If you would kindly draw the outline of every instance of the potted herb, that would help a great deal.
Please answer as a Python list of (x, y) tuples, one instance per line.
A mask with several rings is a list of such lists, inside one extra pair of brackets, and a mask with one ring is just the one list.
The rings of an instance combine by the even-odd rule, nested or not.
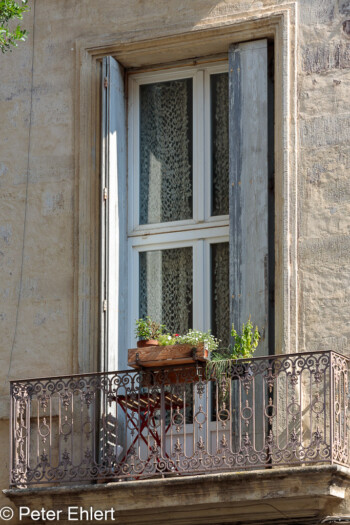
[(189, 344), (193, 346), (204, 346), (204, 357), (208, 358), (211, 352), (217, 351), (219, 345), (219, 341), (212, 335), (210, 330), (206, 332), (198, 331), (200, 330), (190, 329), (186, 334), (182, 336), (178, 336), (176, 340), (176, 344)]
[(136, 335), (140, 340), (137, 349), (129, 349), (128, 354), (128, 365), (134, 368), (138, 369), (146, 367), (165, 367), (199, 363), (199, 361), (206, 362), (211, 351), (217, 350), (219, 342), (209, 331), (205, 332), (191, 329), (185, 335), (173, 334), (168, 333), (165, 326), (154, 322), (149, 316), (136, 320), (136, 327), (135, 331)]
[(162, 335), (166, 329), (165, 325), (163, 325), (154, 321), (148, 316), (144, 318), (139, 318), (136, 322), (135, 334), (139, 340), (137, 342), (137, 347), (156, 346), (160, 345), (158, 340)]
[(160, 346), (167, 346), (176, 344), (179, 334), (176, 334), (172, 335), (169, 333), (162, 333), (158, 338), (158, 342)]
[(223, 375), (229, 376), (232, 366), (232, 361), (239, 359), (248, 359), (252, 357), (259, 343), (260, 336), (257, 325), (254, 330), (250, 317), (249, 318), (246, 324), (242, 323), (242, 332), (240, 336), (236, 331), (232, 323), (231, 335), (234, 339), (234, 344), (228, 348), (215, 350), (211, 355), (211, 359), (207, 364), (207, 373), (209, 377), (213, 375), (219, 379)]

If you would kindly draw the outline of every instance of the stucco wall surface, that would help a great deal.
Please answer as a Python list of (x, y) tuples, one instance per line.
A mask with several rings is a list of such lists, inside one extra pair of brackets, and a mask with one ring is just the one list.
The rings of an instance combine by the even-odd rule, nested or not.
[(299, 49), (298, 88), (299, 148), (298, 181), (299, 300), (300, 330), (299, 337), (300, 349), (314, 350), (331, 348), (348, 354), (350, 332), (348, 295), (350, 271), (349, 260), (349, 216), (350, 194), (349, 176), (350, 160), (350, 108), (349, 104), (350, 82), (350, 38), (343, 30), (343, 22), (350, 18), (350, 1), (326, 1), (320, 0), (316, 2), (300, 2), (298, 41)]
[[(135, 38), (142, 38), (143, 33), (161, 28), (170, 35), (176, 30), (189, 31), (206, 22), (225, 21), (232, 15), (244, 16), (266, 7), (277, 8), (289, 2), (242, 0), (177, 0), (99, 0), (30, 0), (31, 12), (25, 16), (25, 25), (29, 31), (28, 41), (16, 50), (0, 58), (0, 104), (1, 126), (0, 161), (0, 329), (1, 336), (0, 379), (1, 455), (1, 487), (7, 486), (7, 430), (9, 378), (65, 374), (78, 370), (74, 341), (75, 289), (74, 261), (78, 237), (74, 131), (77, 89), (76, 39), (135, 32)], [(299, 0), (297, 6), (298, 182), (297, 186), (298, 288), (298, 333), (299, 350), (333, 349), (348, 352), (350, 336), (350, 301), (348, 291), (350, 272), (350, 185), (349, 181), (350, 155), (350, 114), (349, 103), (350, 81), (350, 39), (343, 30), (343, 22), (350, 18), (350, 2), (346, 0)]]

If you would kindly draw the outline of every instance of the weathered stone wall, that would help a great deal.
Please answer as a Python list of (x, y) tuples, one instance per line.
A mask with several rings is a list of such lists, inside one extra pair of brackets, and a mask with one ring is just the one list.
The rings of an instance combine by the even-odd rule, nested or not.
[(350, 18), (350, 2), (320, 0), (313, 2), (300, 2), (298, 41), (299, 47), (298, 91), (299, 105), (298, 111), (299, 123), (298, 201), (299, 287), (300, 350), (332, 349), (348, 353), (350, 332), (348, 291), (350, 274), (349, 258), (350, 254), (349, 220), (350, 200), (349, 172), (350, 166), (350, 108), (349, 104), (350, 82), (350, 39), (343, 27), (344, 22)]
[[(1, 57), (0, 68), (1, 77), (0, 104), (1, 126), (0, 165), (0, 321), (1, 344), (0, 365), (0, 404), (1, 466), (0, 485), (6, 488), (8, 460), (7, 437), (9, 405), (8, 392), (10, 378), (69, 373), (77, 369), (73, 330), (75, 312), (74, 261), (77, 238), (77, 198), (74, 132), (77, 89), (76, 80), (76, 42), (78, 38), (134, 31), (141, 39), (143, 32), (163, 27), (172, 35), (173, 29), (188, 31), (204, 21), (225, 21), (226, 16), (247, 14), (266, 6), (278, 8), (287, 1), (219, 0), (118, 0), (35, 0), (31, 0), (31, 12), (25, 16), (25, 24), (29, 31), (29, 39), (11, 54)], [(299, 350), (333, 349), (348, 352), (350, 335), (350, 300), (348, 296), (350, 273), (350, 184), (348, 179), (350, 164), (350, 111), (349, 107), (350, 79), (350, 39), (346, 22), (350, 17), (350, 0), (299, 0), (298, 5), (297, 41), (298, 139), (298, 183), (297, 187), (298, 231), (298, 330)]]

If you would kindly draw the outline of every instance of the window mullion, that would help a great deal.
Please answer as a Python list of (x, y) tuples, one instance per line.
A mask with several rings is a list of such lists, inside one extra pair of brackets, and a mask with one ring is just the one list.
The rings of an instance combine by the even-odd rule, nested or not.
[(205, 189), (204, 198), (204, 220), (207, 221), (211, 215), (211, 153), (212, 149), (211, 144), (211, 129), (210, 106), (210, 71), (206, 70), (205, 71), (203, 82), (203, 97), (204, 103), (203, 112), (204, 116), (203, 137), (204, 144), (203, 151), (204, 162), (203, 183)]
[(193, 137), (193, 218), (197, 221), (204, 221), (204, 206), (205, 190), (203, 181), (204, 165), (204, 89), (204, 71), (198, 70), (194, 77), (193, 90), (194, 88), (193, 127), (194, 132)]
[(211, 329), (211, 268), (210, 243), (208, 239), (203, 242), (203, 302), (204, 330)]
[(200, 330), (204, 330), (204, 309), (205, 307), (204, 302), (205, 298), (204, 285), (204, 240), (199, 240), (193, 244), (193, 328)]
[(128, 140), (128, 152), (129, 174), (128, 201), (129, 210), (128, 215), (128, 232), (133, 231), (139, 223), (139, 136), (140, 132), (139, 113), (139, 83), (133, 80), (129, 84), (129, 96), (128, 105), (129, 119), (128, 123), (129, 127)]
[(138, 251), (134, 249), (132, 245), (131, 240), (129, 240), (128, 247), (129, 271), (129, 306), (128, 310), (129, 314), (129, 323), (128, 330), (129, 348), (133, 348), (136, 344), (136, 339), (134, 331), (135, 325), (135, 320), (139, 318), (139, 260)]

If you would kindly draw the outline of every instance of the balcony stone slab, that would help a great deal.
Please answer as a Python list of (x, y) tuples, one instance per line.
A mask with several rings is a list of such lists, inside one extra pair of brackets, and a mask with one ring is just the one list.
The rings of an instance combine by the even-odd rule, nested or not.
[[(289, 468), (281, 468), (250, 471), (131, 481), (89, 485), (76, 485), (22, 489), (16, 488), (5, 490), (5, 494), (17, 507), (26, 506), (33, 510), (47, 509), (61, 510), (58, 521), (63, 524), (72, 522), (68, 518), (68, 507), (74, 507), (104, 511), (102, 523), (107, 524), (117, 523), (125, 525), (134, 524), (144, 525), (169, 524), (187, 525), (216, 524), (287, 524), (318, 524), (326, 516), (350, 514), (350, 469), (335, 465)], [(85, 519), (86, 513), (82, 522), (98, 523), (98, 520)], [(21, 523), (32, 523), (34, 521), (22, 519)], [(43, 519), (35, 522), (44, 523)]]

